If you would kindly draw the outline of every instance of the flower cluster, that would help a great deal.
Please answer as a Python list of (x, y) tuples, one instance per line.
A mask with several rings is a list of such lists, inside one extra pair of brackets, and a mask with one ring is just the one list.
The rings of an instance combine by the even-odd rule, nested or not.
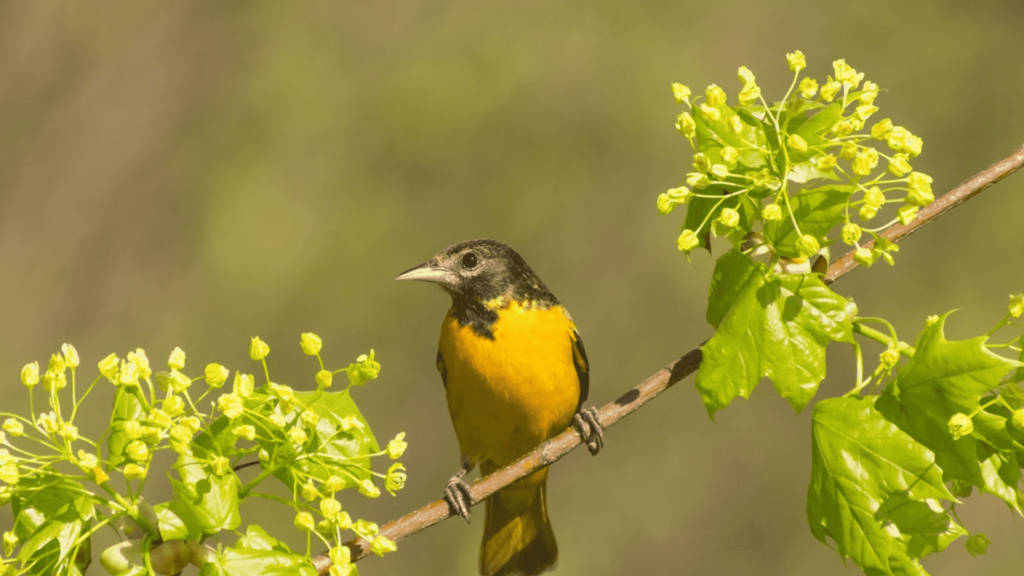
[[(934, 201), (931, 176), (915, 171), (910, 162), (921, 153), (923, 140), (890, 119), (874, 120), (880, 108), (874, 104), (881, 88), (841, 59), (833, 62), (833, 74), (822, 81), (800, 76), (807, 64), (801, 51), (787, 54), (788, 67), (794, 75), (788, 92), (779, 103), (768, 105), (752, 72), (743, 65), (737, 72), (742, 86), (732, 106), (724, 89), (712, 83), (698, 98), (684, 84), (672, 83), (676, 102), (686, 107), (676, 118), (676, 129), (690, 142), (695, 152), (685, 185), (675, 187), (657, 196), (658, 213), (668, 214), (681, 204), (688, 207), (685, 223), (676, 245), (687, 254), (699, 246), (707, 247), (710, 235), (726, 237), (737, 247), (750, 245), (751, 232), (779, 258), (808, 259), (837, 238), (854, 248), (857, 262), (868, 266), (880, 258), (892, 263), (896, 245), (878, 240), (878, 233), (897, 222), (905, 225), (914, 220), (920, 208)], [(898, 206), (892, 217), (874, 226), (864, 227), (889, 205)], [(863, 245), (865, 233), (877, 239), (871, 249)], [(839, 225), (842, 232), (831, 235)]]

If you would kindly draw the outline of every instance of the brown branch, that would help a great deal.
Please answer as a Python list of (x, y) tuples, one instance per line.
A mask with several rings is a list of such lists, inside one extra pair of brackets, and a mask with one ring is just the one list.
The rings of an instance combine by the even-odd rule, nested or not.
[[(897, 243), (918, 229), (1024, 166), (1024, 144), (1012, 154), (970, 178), (920, 211), (916, 219), (907, 226), (897, 225), (886, 230), (882, 236)], [(694, 348), (609, 404), (599, 410), (599, 420), (605, 428), (610, 427), (698, 369), (702, 360), (701, 348)], [(512, 464), (472, 484), (473, 503), (480, 503), (502, 488), (539, 469), (552, 464), (567, 454), (582, 442), (574, 429), (569, 429), (538, 447)], [(439, 500), (383, 526), (379, 533), (396, 542), (454, 516), (445, 500)], [(831, 264), (825, 275), (827, 281), (833, 282), (857, 266), (851, 251)], [(358, 538), (345, 544), (351, 548), (353, 562), (366, 557), (370, 552), (370, 542)], [(319, 575), (326, 575), (331, 564), (326, 554), (313, 559)]]

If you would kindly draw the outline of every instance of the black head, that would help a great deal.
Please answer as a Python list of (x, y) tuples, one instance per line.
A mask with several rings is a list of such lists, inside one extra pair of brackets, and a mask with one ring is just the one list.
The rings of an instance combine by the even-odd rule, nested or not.
[(395, 280), (418, 280), (431, 282), (439, 285), (449, 293), (457, 305), (462, 301), (498, 306), (500, 300), (509, 301), (528, 302), (545, 307), (558, 304), (557, 300), (533, 272), (520, 255), (507, 245), (493, 240), (480, 239), (461, 242), (447, 247), (430, 260), (399, 275)]

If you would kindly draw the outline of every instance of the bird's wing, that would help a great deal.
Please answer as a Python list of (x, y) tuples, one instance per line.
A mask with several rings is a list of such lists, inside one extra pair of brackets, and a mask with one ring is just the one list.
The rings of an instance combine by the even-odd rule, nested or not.
[(441, 351), (439, 350), (436, 357), (436, 367), (441, 376), (442, 382), (446, 389), (447, 383), (447, 370)]
[(585, 348), (582, 340), (577, 330), (574, 328), (571, 333), (573, 344), (573, 361), (578, 377), (580, 389), (579, 401), (576, 412), (578, 412), (587, 398), (589, 391), (589, 375), (590, 367)]

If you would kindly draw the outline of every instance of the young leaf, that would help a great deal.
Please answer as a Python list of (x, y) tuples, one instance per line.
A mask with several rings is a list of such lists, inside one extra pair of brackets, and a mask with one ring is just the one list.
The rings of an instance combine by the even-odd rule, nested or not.
[(883, 417), (875, 407), (877, 396), (832, 398), (819, 402), (812, 413), (812, 467), (807, 509), (811, 532), (824, 544), (827, 537), (834, 540), (841, 556), (853, 559), (868, 574), (901, 574), (895, 568), (925, 574), (914, 558), (944, 546), (957, 537), (962, 529), (940, 518), (926, 516), (919, 507), (903, 508), (906, 502), (920, 502), (930, 499), (954, 500), (943, 483), (942, 473), (930, 451)]
[(175, 495), (191, 510), (199, 527), (207, 534), (214, 534), (222, 530), (234, 530), (240, 523), (238, 500), (239, 479), (233, 470), (222, 476), (215, 474), (209, 462), (212, 456), (200, 447), (193, 445), (193, 455), (182, 454), (174, 466), (181, 480), (170, 479)]
[(969, 482), (1004, 499), (1011, 507), (1020, 510), (1013, 485), (1003, 479), (1015, 477), (1010, 470), (1003, 470), (1002, 459), (998, 454), (985, 453), (978, 439), (998, 443), (1005, 439), (995, 438), (1000, 428), (1005, 435), (1005, 418), (989, 412), (981, 412), (974, 416), (975, 432), (957, 439), (949, 431), (949, 421), (956, 414), (972, 414), (980, 408), (980, 399), (999, 385), (1006, 374), (1017, 367), (1018, 363), (991, 352), (985, 345), (986, 337), (950, 342), (945, 339), (944, 328), (949, 312), (919, 334), (914, 356), (898, 372), (896, 386), (908, 433), (935, 453), (936, 462), (944, 470), (947, 480), (955, 479)]
[(142, 417), (144, 413), (142, 405), (136, 396), (125, 387), (118, 388), (115, 394), (114, 405), (111, 423), (111, 433), (107, 441), (107, 471), (112, 470), (125, 461), (124, 449), (131, 442), (124, 430), (124, 422), (130, 420), (136, 420)]
[[(825, 238), (829, 231), (844, 221), (843, 210), (853, 191), (853, 187), (849, 185), (828, 185), (806, 190), (790, 198), (793, 214), (803, 234), (809, 234), (819, 239)], [(765, 224), (765, 238), (779, 255), (792, 258), (799, 257), (800, 252), (795, 245), (799, 237), (793, 224), (793, 220), (786, 213), (780, 221), (770, 221)]]
[(708, 320), (719, 329), (703, 348), (704, 358), (695, 382), (710, 415), (729, 404), (737, 396), (748, 397), (762, 377), (770, 377), (777, 391), (799, 412), (814, 395), (825, 374), (825, 350), (830, 340), (849, 340), (852, 328), (845, 311), (846, 300), (826, 287), (816, 275), (776, 275), (769, 280), (765, 266), (734, 250), (721, 257), (717, 263), (708, 304)]
[(263, 530), (257, 526), (250, 525), (245, 535), (240, 538), (235, 547), (224, 549), (213, 561), (206, 564), (200, 572), (200, 576), (212, 575), (225, 576), (316, 576), (317, 572), (309, 559), (304, 556), (293, 553), (285, 544), (270, 536)]

